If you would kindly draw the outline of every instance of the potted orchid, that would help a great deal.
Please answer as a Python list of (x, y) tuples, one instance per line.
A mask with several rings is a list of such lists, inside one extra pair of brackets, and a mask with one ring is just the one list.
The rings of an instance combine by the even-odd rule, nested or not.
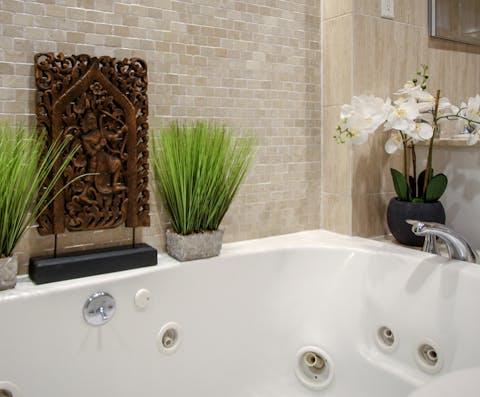
[[(341, 121), (336, 130), (335, 140), (340, 143), (348, 141), (357, 144), (366, 142), (369, 136), (381, 127), (390, 135), (385, 144), (385, 151), (390, 154), (403, 149), (403, 170), (390, 169), (397, 196), (390, 201), (387, 213), (387, 221), (391, 232), (399, 242), (410, 245), (421, 245), (424, 239), (413, 235), (405, 219), (417, 219), (445, 223), (445, 212), (439, 200), (446, 189), (448, 181), (447, 176), (442, 173), (436, 173), (432, 165), (434, 140), (440, 133), (439, 125), (446, 120), (464, 120), (464, 131), (468, 136), (468, 144), (474, 144), (478, 141), (480, 133), (480, 96), (473, 97), (458, 107), (451, 104), (448, 99), (440, 96), (440, 89), (433, 95), (426, 90), (429, 77), (427, 65), (423, 65), (414, 78), (407, 82), (402, 89), (395, 93), (395, 101), (364, 95), (353, 97), (351, 104), (342, 105), (340, 117)], [(416, 144), (425, 141), (428, 145), (426, 165), (419, 173), (417, 167)]]

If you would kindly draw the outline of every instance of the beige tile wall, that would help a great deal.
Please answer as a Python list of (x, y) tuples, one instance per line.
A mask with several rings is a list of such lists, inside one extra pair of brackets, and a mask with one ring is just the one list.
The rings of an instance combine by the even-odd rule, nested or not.
[[(380, 18), (379, 0), (257, 1), (207, 1), (139, 0), (135, 2), (98, 0), (56, 0), (34, 1), (0, 0), (0, 118), (32, 122), (35, 97), (32, 60), (34, 53), (44, 51), (145, 58), (149, 67), (150, 124), (154, 127), (173, 119), (216, 119), (238, 128), (255, 131), (259, 140), (257, 161), (223, 223), (226, 242), (320, 227), (355, 235), (378, 235), (387, 231), (384, 214), (388, 199), (394, 195), (387, 168), (399, 165), (399, 157), (388, 158), (382, 150), (384, 139), (380, 135), (362, 147), (338, 146), (332, 138), (341, 104), (349, 102), (352, 95), (364, 93), (388, 96), (413, 74), (421, 62), (431, 66), (431, 87), (441, 87), (444, 94), (455, 102), (480, 91), (480, 50), (476, 47), (427, 38), (427, 1), (407, 0), (395, 2), (395, 17), (393, 21)], [(131, 241), (131, 230), (121, 228), (93, 233), (72, 233), (58, 236), (59, 252), (123, 243)], [(152, 203), (152, 227), (137, 230), (137, 238), (163, 250), (166, 219), (160, 207)], [(30, 230), (18, 248), (24, 266), (27, 256), (52, 253), (53, 237), (39, 237), (35, 230)], [(320, 48), (322, 28), (323, 32), (323, 52)]]
[(476, 47), (428, 38), (428, 9), (426, 0), (404, 0), (395, 2), (395, 20), (380, 18), (380, 0), (341, 1), (325, 0), (323, 5), (324, 75), (325, 83), (323, 106), (325, 116), (324, 120), (322, 158), (323, 165), (322, 184), (322, 225), (330, 229), (365, 236), (379, 235), (389, 232), (384, 219), (388, 200), (395, 195), (389, 173), (389, 167), (400, 167), (400, 156), (388, 157), (382, 149), (386, 138), (380, 134), (362, 146), (336, 148), (330, 138), (334, 131), (341, 104), (350, 102), (352, 95), (371, 94), (383, 97), (391, 96), (404, 82), (412, 77), (420, 64), (425, 63), (430, 66), (431, 81), (429, 87), (433, 93), (438, 88), (442, 89), (442, 94), (456, 102), (480, 92), (480, 47)]
[[(34, 53), (45, 51), (126, 57), (142, 57), (147, 61), (149, 73), (150, 125), (154, 128), (173, 119), (215, 119), (241, 130), (251, 130), (257, 135), (259, 143), (257, 160), (223, 224), (226, 242), (320, 227), (320, 124), (321, 118), (320, 1), (246, 0), (200, 1), (176, 0), (48, 0), (36, 1), (0, 0), (0, 118), (18, 121), (33, 121), (35, 94), (32, 63)], [(71, 233), (58, 236), (58, 247), (61, 252), (128, 242), (131, 237), (131, 230), (121, 228), (93, 233)], [(152, 205), (152, 227), (137, 230), (137, 238), (163, 250), (166, 219), (159, 206)], [(17, 248), (24, 268), (28, 255), (52, 253), (53, 237), (38, 237), (36, 230), (30, 230)]]

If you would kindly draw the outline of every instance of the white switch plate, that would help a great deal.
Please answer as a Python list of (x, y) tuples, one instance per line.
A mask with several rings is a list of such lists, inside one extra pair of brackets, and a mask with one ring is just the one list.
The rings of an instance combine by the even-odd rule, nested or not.
[(394, 0), (380, 0), (381, 2), (381, 17), (390, 19), (394, 19)]

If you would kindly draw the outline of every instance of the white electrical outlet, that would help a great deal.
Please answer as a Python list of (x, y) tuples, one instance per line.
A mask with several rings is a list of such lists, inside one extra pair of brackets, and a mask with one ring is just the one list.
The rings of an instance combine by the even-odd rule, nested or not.
[(394, 0), (381, 0), (381, 17), (390, 19), (394, 19)]

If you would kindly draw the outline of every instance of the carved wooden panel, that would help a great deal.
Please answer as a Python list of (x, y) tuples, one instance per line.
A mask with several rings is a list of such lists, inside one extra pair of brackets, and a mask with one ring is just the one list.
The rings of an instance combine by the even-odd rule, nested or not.
[(56, 191), (80, 174), (91, 173), (95, 174), (80, 179), (69, 186), (57, 197), (50, 208), (38, 220), (40, 234), (62, 233), (65, 229), (72, 231), (112, 228), (124, 224), (128, 227), (149, 226), (148, 155), (148, 128), (147, 67), (143, 60), (136, 58), (120, 60), (106, 56), (97, 58), (86, 55), (65, 56), (65, 54), (41, 53), (35, 55), (35, 77), (37, 89), (37, 127), (48, 132), (48, 143), (59, 136), (72, 138), (67, 149), (79, 148), (58, 185)]

